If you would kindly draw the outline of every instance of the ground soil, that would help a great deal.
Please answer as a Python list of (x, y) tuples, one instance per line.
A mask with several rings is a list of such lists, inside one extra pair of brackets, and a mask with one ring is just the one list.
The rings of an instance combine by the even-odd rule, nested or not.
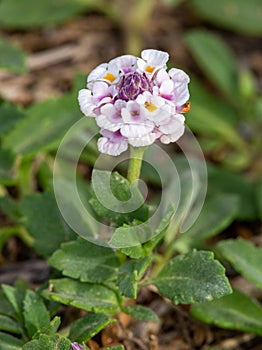
[[(72, 20), (62, 25), (47, 28), (24, 31), (9, 31), (1, 29), (0, 34), (6, 38), (16, 42), (28, 53), (28, 72), (20, 75), (0, 71), (0, 96), (12, 102), (27, 106), (35, 102), (58, 96), (70, 90), (74, 78), (77, 73), (86, 74), (98, 64), (124, 53), (121, 33), (110, 20), (97, 13), (92, 13)], [(255, 335), (225, 330), (210, 326), (192, 318), (188, 312), (189, 306), (175, 306), (159, 297), (155, 290), (151, 288), (145, 288), (139, 293), (138, 303), (151, 307), (160, 317), (160, 323), (138, 321), (130, 318), (125, 315), (119, 315), (119, 322), (107, 328), (89, 344), (92, 350), (119, 344), (124, 344), (127, 350), (178, 350), (209, 349), (262, 350), (262, 338)], [(205, 79), (183, 43), (183, 35), (187, 29), (198, 27), (206, 27), (220, 35), (228, 43), (238, 60), (238, 64), (250, 68), (256, 75), (258, 85), (262, 86), (262, 66), (261, 39), (230, 32), (203, 22), (192, 13), (184, 4), (174, 9), (159, 6), (154, 12), (147, 31), (144, 35), (144, 47), (161, 49), (169, 52), (172, 62), (189, 72), (193, 72)], [(33, 288), (47, 280), (50, 272), (46, 263), (16, 238), (10, 238), (4, 249), (3, 256), (0, 265), (0, 282), (11, 283), (17, 278), (24, 278)], [(252, 295), (261, 297), (256, 290), (240, 277), (232, 274), (232, 283), (245, 290)], [(66, 325), (80, 315), (75, 309), (62, 307), (61, 312)], [(1, 225), (6, 225), (6, 218), (0, 217)], [(242, 231), (249, 230), (248, 226), (241, 227)]]

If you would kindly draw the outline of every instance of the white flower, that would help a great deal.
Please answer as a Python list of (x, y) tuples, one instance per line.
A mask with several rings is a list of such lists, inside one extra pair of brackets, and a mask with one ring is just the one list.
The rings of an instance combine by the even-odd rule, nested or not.
[(90, 73), (87, 80), (87, 88), (79, 91), (78, 98), (81, 110), (85, 115), (95, 117), (102, 136), (98, 141), (98, 148), (100, 152), (116, 156), (127, 150), (129, 144), (135, 147), (147, 146), (158, 140), (164, 143), (176, 142), (184, 134), (184, 117), (181, 113), (187, 112), (190, 107), (188, 85), (190, 80), (187, 74), (179, 69), (173, 68), (168, 71), (166, 65), (169, 56), (166, 52), (149, 49), (141, 52), (141, 59), (131, 55), (124, 55), (113, 59), (107, 63), (101, 64)]

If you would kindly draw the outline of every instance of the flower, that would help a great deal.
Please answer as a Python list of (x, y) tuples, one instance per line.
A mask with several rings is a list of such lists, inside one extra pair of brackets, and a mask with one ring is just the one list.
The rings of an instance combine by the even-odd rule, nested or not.
[(70, 350), (83, 350), (83, 347), (77, 343), (75, 342), (73, 343), (71, 343)]
[(166, 52), (150, 49), (142, 51), (141, 58), (130, 55), (124, 55), (113, 59), (108, 63), (101, 64), (90, 73), (87, 80), (87, 88), (79, 91), (78, 98), (81, 110), (85, 115), (95, 118), (97, 124), (100, 128), (101, 137), (98, 141), (98, 148), (100, 152), (116, 156), (127, 150), (129, 144), (134, 147), (147, 146), (158, 140), (165, 144), (176, 141), (184, 134), (184, 123), (185, 119), (182, 113), (186, 112), (190, 109), (188, 85), (190, 79), (184, 71), (173, 67), (168, 71), (166, 66), (169, 56)]

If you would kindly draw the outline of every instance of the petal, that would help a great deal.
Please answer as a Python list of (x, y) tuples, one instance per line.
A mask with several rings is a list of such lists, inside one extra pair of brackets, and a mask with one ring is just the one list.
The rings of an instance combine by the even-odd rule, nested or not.
[(141, 56), (150, 66), (153, 65), (154, 67), (159, 66), (165, 66), (166, 62), (168, 61), (169, 57), (168, 53), (161, 51), (153, 49), (146, 49), (141, 52)]
[(190, 96), (187, 84), (182, 83), (175, 87), (174, 92), (174, 96), (173, 101), (176, 105), (180, 106), (187, 102), (188, 101)]
[(161, 124), (159, 127), (159, 129), (162, 133), (167, 134), (172, 134), (176, 132), (176, 130), (181, 128), (182, 125), (184, 128), (184, 121), (185, 119), (183, 115), (181, 114), (177, 114), (179, 115), (174, 115), (169, 118), (166, 122)]
[(105, 74), (107, 70), (108, 64), (106, 63), (102, 63), (89, 73), (87, 80), (88, 86), (90, 88), (92, 88), (93, 82), (97, 80), (102, 78)]
[(170, 142), (175, 142), (184, 134), (185, 126), (182, 124), (181, 124), (174, 133), (170, 134), (163, 135), (160, 137), (160, 141), (165, 144), (172, 143)]
[(152, 144), (156, 139), (157, 137), (155, 133), (151, 133), (142, 137), (136, 138), (129, 138), (128, 140), (129, 144), (135, 147), (148, 146)]
[(190, 81), (190, 79), (188, 75), (182, 70), (175, 68), (171, 68), (168, 73), (170, 77), (171, 77), (174, 82), (183, 82), (188, 84)]
[(137, 67), (137, 57), (136, 57), (132, 55), (123, 55), (119, 57), (118, 57), (112, 61), (115, 61), (118, 68), (122, 70), (124, 74), (130, 73), (135, 71)]
[(86, 115), (89, 116), (95, 116), (95, 113), (94, 115), (93, 111), (96, 106), (93, 102), (93, 99), (91, 95), (91, 91), (87, 89), (81, 89), (78, 94), (78, 99), (81, 111)]
[(102, 137), (98, 139), (98, 150), (102, 153), (104, 153), (112, 156), (116, 156), (120, 155), (123, 152), (127, 150), (128, 146), (128, 144), (127, 140), (122, 140), (119, 142), (114, 142), (105, 137)]
[(126, 137), (131, 138), (138, 138), (146, 135), (150, 133), (154, 128), (154, 124), (153, 123), (150, 123), (146, 124), (126, 124), (121, 127), (121, 134)]
[(108, 117), (100, 113), (100, 115), (96, 117), (96, 122), (99, 127), (114, 132), (120, 129), (123, 124), (121, 121), (121, 123), (113, 122), (107, 118)]

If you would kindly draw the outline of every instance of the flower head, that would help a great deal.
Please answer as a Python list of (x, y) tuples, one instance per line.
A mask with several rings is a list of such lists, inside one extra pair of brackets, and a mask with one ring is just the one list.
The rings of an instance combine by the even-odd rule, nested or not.
[(183, 114), (189, 110), (189, 97), (188, 84), (190, 80), (188, 76), (184, 71), (174, 68), (167, 70), (168, 53), (157, 50), (150, 49), (142, 51), (140, 58), (130, 55), (124, 55), (116, 58), (107, 63), (101, 64), (90, 73), (87, 80), (87, 88), (80, 90), (78, 97), (81, 110), (85, 115), (95, 117), (102, 136), (98, 141), (98, 147), (100, 152), (116, 156), (127, 150), (129, 144), (136, 147), (149, 145), (158, 140), (165, 144), (176, 141), (184, 134), (184, 118)]

